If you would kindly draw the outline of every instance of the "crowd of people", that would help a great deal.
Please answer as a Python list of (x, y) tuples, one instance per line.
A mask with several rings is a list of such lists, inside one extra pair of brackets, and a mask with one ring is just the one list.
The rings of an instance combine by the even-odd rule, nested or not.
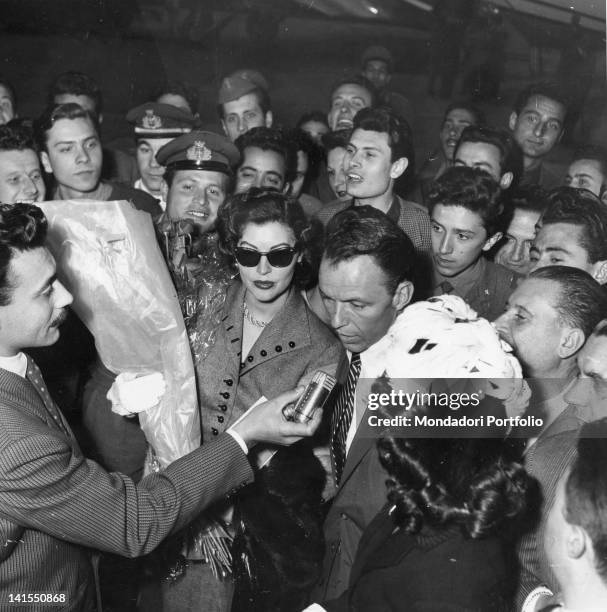
[[(563, 136), (572, 99), (557, 83), (534, 83), (518, 93), (506, 126), (489, 125), (475, 103), (459, 99), (446, 107), (435, 151), (416, 164), (413, 143), (415, 116), (409, 100), (390, 86), (395, 63), (389, 49), (373, 45), (363, 53), (361, 70), (336, 82), (322, 111), (310, 109), (291, 130), (275, 125), (268, 80), (257, 70), (243, 69), (225, 76), (217, 93), (217, 128), (202, 125), (196, 98), (185, 84), (170, 83), (125, 116), (132, 127), (131, 144), (101, 143), (102, 95), (93, 77), (76, 71), (57, 75), (49, 89), (46, 109), (34, 119), (18, 116), (14, 86), (0, 79), (0, 528), (5, 540), (0, 553), (0, 608), (39, 610), (51, 604), (63, 610), (246, 611), (607, 610), (606, 481), (602, 460), (607, 454), (607, 174), (607, 150), (593, 142), (577, 147), (567, 167), (553, 163), (551, 154)], [(149, 461), (154, 446), (138, 424), (146, 393), (134, 393), (98, 355), (94, 338), (69, 306), (80, 297), (58, 279), (64, 278), (47, 246), (48, 222), (37, 204), (50, 200), (127, 201), (153, 226), (180, 304), (194, 364), (200, 422), (200, 447), (159, 470)], [(540, 424), (533, 429), (509, 428), (496, 437), (415, 437), (392, 432), (370, 435), (364, 409), (365, 370), (378, 343), (390, 339), (404, 355), (431, 352), (435, 345), (419, 333), (413, 347), (401, 345), (392, 330), (420, 305), (455, 312), (454, 326), (490, 320), (500, 356), (514, 354), (529, 393), (523, 412)], [(284, 413), (320, 369), (338, 381), (323, 410), (302, 424), (285, 419)], [(400, 385), (385, 374), (373, 383), (389, 392)], [(453, 371), (439, 359), (429, 378)], [(116, 409), (116, 397), (130, 398), (126, 415)], [(190, 296), (205, 292), (205, 313)]]

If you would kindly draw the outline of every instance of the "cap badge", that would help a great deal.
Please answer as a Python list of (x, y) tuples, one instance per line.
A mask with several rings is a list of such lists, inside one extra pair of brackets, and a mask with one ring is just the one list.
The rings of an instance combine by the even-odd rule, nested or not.
[(187, 151), (186, 155), (188, 160), (194, 161), (198, 163), (211, 160), (212, 156), (212, 151), (206, 146), (205, 142), (197, 140)]
[(158, 129), (162, 127), (162, 119), (158, 115), (154, 114), (153, 108), (145, 111), (145, 115), (142, 119), (142, 127), (146, 129)]

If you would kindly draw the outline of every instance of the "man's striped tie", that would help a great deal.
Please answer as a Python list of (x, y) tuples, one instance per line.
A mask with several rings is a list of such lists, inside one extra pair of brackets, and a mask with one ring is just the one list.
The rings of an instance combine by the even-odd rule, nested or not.
[(331, 430), (331, 448), (335, 469), (335, 475), (336, 485), (339, 485), (346, 458), (346, 439), (353, 415), (355, 391), (361, 368), (361, 363), (359, 353), (353, 353), (351, 359), (347, 380), (340, 393), (337, 399), (333, 416)]

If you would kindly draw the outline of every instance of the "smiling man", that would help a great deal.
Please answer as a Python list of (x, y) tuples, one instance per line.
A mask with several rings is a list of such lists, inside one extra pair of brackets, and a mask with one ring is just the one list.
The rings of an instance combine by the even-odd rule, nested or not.
[(4, 125), (0, 127), (0, 203), (13, 203), (22, 202), (31, 203), (44, 201), (46, 191), (36, 147), (32, 137), (30, 131), (22, 127)]
[(538, 184), (547, 190), (562, 184), (564, 168), (548, 163), (545, 159), (560, 141), (563, 135), (567, 109), (567, 101), (563, 93), (554, 84), (542, 83), (530, 86), (521, 92), (515, 101), (514, 108), (509, 119), (509, 126), (514, 138), (523, 151), (524, 173), (521, 181), (521, 185)]
[(597, 145), (586, 145), (577, 149), (569, 166), (564, 181), (565, 185), (580, 189), (587, 189), (600, 198), (605, 199), (605, 187), (607, 183), (607, 151), (604, 147)]
[(157, 155), (157, 162), (166, 167), (165, 179), (167, 187), (167, 200), (166, 218), (170, 221), (190, 221), (194, 228), (194, 239), (201, 236), (215, 228), (218, 209), (229, 193), (232, 170), (240, 158), (238, 150), (226, 137), (208, 131), (194, 131), (174, 139), (161, 148)]
[(501, 314), (518, 278), (517, 274), (484, 258), (483, 253), (489, 251), (501, 237), (504, 207), (499, 186), (491, 176), (482, 170), (465, 167), (454, 167), (446, 171), (436, 182), (428, 197), (432, 232), (432, 260), (434, 272), (434, 295), (451, 293), (464, 299), (481, 316), (491, 320)]
[(561, 187), (551, 192), (546, 199), (546, 209), (541, 219), (540, 227), (530, 249), (530, 270), (556, 265), (572, 266), (586, 271), (600, 284), (607, 284), (607, 207), (587, 189), (579, 190), (572, 187)]
[(363, 76), (354, 76), (344, 78), (336, 84), (332, 91), (330, 98), (331, 105), (327, 117), (330, 130), (352, 129), (355, 115), (362, 109), (374, 106), (375, 102), (375, 92), (372, 84)]

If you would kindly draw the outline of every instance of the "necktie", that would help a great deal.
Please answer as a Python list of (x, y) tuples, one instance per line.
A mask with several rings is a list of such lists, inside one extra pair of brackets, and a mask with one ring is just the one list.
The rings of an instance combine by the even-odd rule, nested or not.
[(353, 353), (351, 358), (348, 376), (345, 384), (342, 388), (336, 402), (331, 429), (331, 449), (333, 456), (335, 471), (336, 484), (339, 485), (346, 458), (346, 439), (353, 415), (355, 391), (361, 367), (360, 357), (358, 353)]
[(65, 433), (68, 437), (72, 437), (70, 431), (57, 407), (54, 403), (46, 387), (40, 370), (33, 360), (27, 355), (27, 365), (26, 378), (31, 382), (42, 401), (47, 411), (59, 429)]

